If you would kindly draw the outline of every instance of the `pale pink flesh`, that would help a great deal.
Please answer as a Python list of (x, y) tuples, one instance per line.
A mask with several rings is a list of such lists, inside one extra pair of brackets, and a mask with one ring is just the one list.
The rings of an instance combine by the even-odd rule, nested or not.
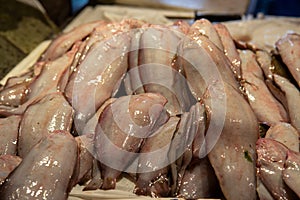
[(174, 22), (170, 27), (171, 28), (178, 31), (179, 32), (184, 33), (182, 34), (187, 34), (189, 32), (190, 26), (186, 21), (182, 20), (178, 20)]
[(90, 34), (97, 26), (101, 26), (105, 24), (107, 22), (101, 21), (94, 21), (96, 22), (92, 22), (84, 24), (75, 28), (70, 31), (59, 36), (54, 40), (52, 42), (45, 52), (43, 54), (41, 58), (42, 62), (43, 61), (53, 60), (61, 56), (71, 48), (74, 43), (81, 40)]
[(272, 68), (274, 68), (274, 66), (272, 66), (272, 59), (270, 53), (267, 52), (262, 50), (258, 50), (257, 52), (256, 50), (256, 58), (258, 63), (263, 71), (266, 78), (271, 80), (273, 79), (273, 75)]
[(288, 153), (288, 148), (281, 143), (269, 138), (262, 138), (257, 141), (256, 146), (258, 159), (257, 157), (257, 165), (258, 169), (257, 174), (258, 177), (268, 190), (274, 199), (295, 199), (295, 195), (285, 183), (284, 184), (283, 178), (284, 164), (285, 166), (287, 151)]
[(184, 174), (186, 170), (193, 158), (193, 154), (195, 149), (199, 149), (200, 146), (196, 147), (196, 145), (202, 145), (203, 139), (202, 137), (197, 138), (201, 133), (200, 129), (202, 128), (201, 126), (202, 120), (201, 122), (202, 115), (201, 110), (202, 108), (200, 102), (191, 107), (189, 112), (185, 112), (185, 113), (181, 115), (180, 121), (171, 143), (171, 144), (168, 156), (171, 163), (172, 161), (171, 168), (172, 179), (174, 183), (171, 187), (171, 195), (178, 195), (179, 189), (183, 183), (182, 181)]
[(284, 92), (287, 103), (288, 110), (289, 116), (291, 123), (298, 131), (300, 134), (300, 108), (299, 104), (300, 100), (300, 93), (299, 91), (290, 81), (283, 77), (274, 74), (274, 80), (276, 84), (277, 85), (278, 85), (283, 92)]
[(17, 153), (17, 143), (19, 126), (22, 116), (18, 115), (13, 115), (6, 118), (0, 118), (0, 139), (1, 137), (0, 144), (0, 155), (10, 154), (11, 155), (16, 155)]
[(169, 182), (167, 176), (169, 169), (169, 164), (168, 153), (172, 138), (177, 126), (179, 119), (178, 117), (171, 117), (170, 119), (155, 132), (154, 131), (153, 136), (146, 139), (141, 149), (140, 153), (138, 157), (138, 169), (135, 193), (139, 195), (146, 195), (154, 197), (166, 197), (170, 195)]
[(274, 199), (268, 190), (265, 186), (260, 179), (257, 179), (257, 186), (256, 190), (258, 194), (259, 199), (262, 200), (274, 200)]
[(197, 37), (198, 35), (202, 35), (207, 37), (213, 43), (222, 51), (224, 50), (224, 48), (220, 38), (216, 30), (212, 24), (209, 20), (203, 18), (194, 22), (192, 26), (190, 27), (189, 34), (190, 35), (193, 37)]
[(79, 151), (79, 156), (78, 154), (79, 160), (79, 171), (77, 179), (75, 182), (76, 183), (80, 183), (87, 173), (89, 173), (93, 166), (93, 158), (94, 160), (93, 154), (94, 138), (92, 134), (91, 135), (85, 134), (87, 135), (83, 135), (75, 137), (75, 139), (77, 143)]
[(187, 82), (194, 97), (198, 100), (202, 99), (205, 92), (209, 86), (214, 84), (217, 82), (221, 84), (225, 82), (229, 84), (233, 87), (237, 89), (239, 87), (233, 73), (230, 68), (231, 64), (228, 59), (221, 50), (216, 47), (213, 43), (204, 36), (200, 35), (196, 36), (188, 35), (193, 38), (186, 38), (182, 40), (180, 44), (178, 49), (179, 63), (183, 66), (184, 72), (187, 78)]
[(171, 195), (174, 196), (178, 194), (179, 186), (180, 186), (184, 171), (190, 162), (192, 158), (192, 153), (191, 144), (193, 139), (193, 135), (189, 131), (188, 127), (191, 126), (188, 119), (189, 119), (189, 114), (190, 113), (186, 112), (181, 115), (179, 123), (176, 132), (175, 132), (171, 142), (170, 149), (168, 155), (168, 157), (171, 163), (170, 170), (171, 170), (173, 185), (171, 185)]
[[(137, 154), (130, 154), (138, 152), (145, 138), (147, 137), (160, 126), (165, 123), (168, 117), (164, 107), (166, 100), (163, 96), (156, 94), (147, 93), (143, 94), (121, 97), (106, 107), (100, 116), (98, 125), (96, 129), (95, 148), (97, 157), (101, 163), (101, 174), (103, 178), (103, 182), (102, 189), (113, 189), (115, 186), (117, 177), (121, 174), (121, 171), (125, 170), (133, 161), (136, 158)], [(112, 169), (118, 167), (120, 170)]]
[(185, 171), (179, 191), (178, 197), (181, 197), (186, 199), (190, 199), (209, 198), (216, 197), (218, 194), (218, 181), (211, 166), (207, 157), (201, 159), (195, 158), (187, 168)]
[(299, 169), (300, 167), (300, 153), (298, 152), (294, 152), (290, 150), (287, 153), (287, 158), (285, 164), (285, 168), (283, 172), (283, 179), (286, 184), (296, 193), (299, 198), (300, 198), (300, 187), (299, 189), (300, 181), (300, 173)]
[(15, 107), (20, 105), (24, 103), (26, 100), (28, 92), (29, 84), (28, 82), (22, 82), (3, 89), (3, 90), (0, 91), (0, 104), (3, 105)]
[(43, 199), (44, 197), (50, 200), (62, 199), (66, 200), (72, 186), (73, 175), (77, 162), (78, 150), (76, 142), (74, 138), (70, 133), (63, 131), (55, 131), (51, 134), (42, 140), (35, 146), (32, 149), (26, 157), (22, 161), (18, 167), (12, 172), (0, 188), (0, 196), (5, 199)]
[[(203, 144), (204, 146), (205, 136), (205, 132), (207, 121), (206, 115), (205, 112), (205, 105), (199, 102), (194, 105), (195, 113), (193, 117), (194, 124), (196, 124), (196, 128), (195, 126), (196, 132), (195, 137), (193, 141), (192, 147), (193, 153), (193, 157), (199, 158), (199, 153), (202, 146)], [(193, 108), (192, 106), (191, 110)]]
[(169, 113), (173, 116), (180, 114), (188, 110), (191, 104), (187, 91), (188, 89), (185, 78), (177, 71), (173, 69), (172, 65), (177, 51), (177, 47), (181, 38), (183, 37), (183, 34), (179, 35), (172, 29), (165, 27), (156, 25), (145, 29), (141, 35), (140, 44), (140, 50), (138, 58), (139, 69), (138, 69), (141, 81), (145, 92), (160, 93), (168, 100), (166, 107)]
[(286, 111), (282, 105), (271, 93), (265, 84), (263, 74), (256, 60), (255, 54), (249, 50), (240, 51), (240, 56), (242, 60), (242, 65), (243, 77), (244, 81), (242, 84), (245, 90), (246, 95), (249, 103), (253, 110), (259, 122), (264, 123), (271, 125), (275, 124), (279, 122), (288, 122), (288, 116)]
[(70, 131), (72, 126), (73, 110), (62, 94), (58, 92), (47, 95), (38, 102), (29, 106), (25, 112), (21, 121), (20, 126), (18, 141), (18, 154), (23, 158), (28, 154), (33, 146), (39, 142), (42, 138), (46, 136), (51, 132), (55, 130), (61, 130)]
[(58, 88), (60, 82), (65, 73), (68, 73), (68, 71), (73, 61), (77, 51), (81, 43), (79, 42), (74, 45), (71, 50), (56, 59), (52, 61), (46, 62), (42, 69), (41, 73), (33, 80), (31, 85), (29, 87), (29, 94), (28, 98), (30, 99), (46, 93), (56, 92), (57, 90), (62, 91), (64, 91), (64, 88)]
[(83, 61), (86, 55), (84, 52), (83, 52), (87, 45), (87, 41), (86, 40), (81, 42), (77, 42), (73, 45), (78, 48), (74, 56), (74, 58), (70, 66), (62, 76), (60, 79), (60, 81), (58, 83), (57, 89), (60, 91), (65, 91), (65, 89), (68, 83), (72, 73), (77, 70), (77, 66)]
[(27, 100), (28, 90), (29, 86), (33, 79), (33, 77), (32, 79), (33, 74), (32, 70), (28, 71), (29, 72), (24, 73), (19, 76), (13, 76), (7, 79), (7, 80), (3, 88), (1, 88), (0, 95), (0, 104), (10, 106), (18, 106), (22, 104)]
[(279, 39), (276, 43), (276, 46), (283, 61), (285, 63), (289, 70), (292, 75), (296, 81), (299, 87), (300, 87), (300, 58), (299, 60), (300, 54), (300, 35), (295, 33), (293, 34), (288, 34)]
[(136, 94), (143, 93), (145, 92), (143, 88), (139, 73), (137, 67), (139, 66), (138, 59), (139, 54), (140, 50), (140, 38), (143, 32), (150, 24), (149, 24), (145, 22), (131, 19), (132, 20), (125, 20), (123, 21), (123, 25), (131, 27), (130, 28), (130, 37), (131, 35), (130, 49), (128, 55), (128, 70), (127, 75), (124, 80), (125, 87), (126, 93), (130, 95), (132, 94)]
[(95, 113), (98, 108), (108, 99), (114, 94), (114, 89), (118, 87), (120, 82), (125, 74), (128, 66), (127, 59), (127, 55), (129, 48), (130, 41), (131, 39), (127, 33), (121, 33), (114, 36), (113, 37), (111, 32), (112, 37), (95, 43), (86, 56), (86, 58), (77, 68), (76, 72), (73, 73), (66, 88), (66, 95), (73, 108), (75, 109), (75, 117), (74, 121), (77, 126), (76, 130), (80, 135), (85, 124)]
[[(226, 109), (225, 119), (223, 128), (219, 138), (217, 138), (217, 142), (213, 148), (208, 154), (209, 159), (217, 176), (222, 191), (226, 199), (256, 199), (256, 170), (255, 163), (256, 165), (255, 142), (257, 141), (259, 132), (257, 119), (249, 105), (241, 94), (229, 85), (225, 83)], [(218, 125), (222, 119), (210, 119), (209, 123)], [(210, 112), (215, 112), (213, 108)], [(240, 187), (231, 187), (234, 185), (238, 186)]]
[(128, 71), (124, 80), (125, 89), (127, 94), (131, 95), (132, 94), (136, 94), (145, 93), (139, 72), (139, 54), (141, 50), (140, 47), (140, 39), (144, 29), (138, 29), (136, 30), (132, 30), (131, 32), (133, 35), (130, 45), (130, 51), (128, 55)]
[(1, 185), (12, 171), (19, 165), (22, 160), (20, 157), (13, 155), (0, 155), (0, 187)]
[(231, 68), (236, 78), (239, 80), (242, 78), (241, 65), (241, 60), (239, 56), (238, 52), (236, 48), (232, 37), (226, 26), (221, 23), (218, 23), (214, 25), (214, 26), (220, 38), (222, 44), (224, 48), (224, 53), (231, 63)]
[(265, 138), (270, 138), (282, 143), (283, 144), (288, 148), (294, 151), (300, 152), (299, 151), (299, 134), (298, 132), (291, 124), (283, 122), (280, 122), (270, 127), (266, 133)]
[(92, 134), (95, 138), (95, 133), (99, 118), (102, 113), (107, 106), (112, 103), (117, 99), (115, 98), (110, 98), (102, 104), (102, 105), (97, 111), (91, 119), (89, 120), (88, 121), (84, 127), (82, 134), (79, 135), (84, 135), (88, 134), (88, 135)]
[(23, 114), (29, 105), (33, 104), (37, 102), (46, 95), (50, 93), (59, 91), (64, 92), (64, 88), (61, 88), (61, 82), (62, 78), (65, 78), (65, 74), (67, 73), (79, 47), (79, 43), (76, 43), (70, 51), (53, 61), (45, 62), (42, 66), (41, 71), (37, 75), (33, 77), (33, 79), (30, 83), (26, 100), (23, 104), (16, 108), (8, 106), (0, 106), (0, 114), (3, 116), (8, 116), (16, 114)]

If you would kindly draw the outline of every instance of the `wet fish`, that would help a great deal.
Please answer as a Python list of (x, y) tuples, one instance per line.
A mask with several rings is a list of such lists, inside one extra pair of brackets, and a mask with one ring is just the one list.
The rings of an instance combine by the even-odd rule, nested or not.
[(183, 113), (189, 109), (191, 102), (185, 77), (171, 66), (176, 58), (177, 47), (181, 39), (184, 35), (176, 32), (168, 27), (153, 25), (143, 31), (140, 40), (140, 50), (138, 58), (138, 62), (139, 66), (138, 70), (143, 88), (145, 92), (158, 93), (162, 94), (168, 101), (166, 107), (171, 116), (174, 116)]
[(0, 144), (0, 155), (5, 155), (7, 154), (12, 155), (16, 155), (17, 153), (17, 146), (18, 140), (17, 142), (20, 122), (22, 118), (22, 116), (18, 115), (14, 115), (4, 118), (0, 118), (0, 139), (1, 137)]
[(30, 82), (23, 82), (10, 86), (11, 87), (7, 87), (0, 91), (0, 104), (3, 105), (14, 107), (16, 107), (22, 104), (27, 100), (27, 96)]
[(270, 138), (282, 143), (283, 144), (288, 148), (294, 151), (299, 152), (299, 134), (298, 132), (291, 124), (283, 122), (280, 122), (270, 127), (266, 133), (265, 138)]
[(295, 152), (290, 150), (287, 153), (287, 157), (285, 163), (285, 168), (283, 171), (283, 179), (286, 184), (297, 194), (298, 198), (300, 198), (300, 187), (299, 189), (300, 181), (300, 156), (299, 152)]
[[(42, 138), (46, 136), (51, 132), (55, 130), (59, 130), (70, 131), (72, 125), (73, 119), (73, 110), (65, 98), (62, 93), (58, 92), (47, 95), (38, 102), (36, 104), (30, 105), (23, 115), (20, 125), (18, 141), (18, 153), (22, 159), (28, 154), (33, 146), (39, 142)], [(39, 113), (42, 116), (37, 117)]]
[(168, 156), (169, 149), (173, 135), (177, 127), (179, 121), (179, 117), (170, 117), (170, 119), (155, 132), (154, 131), (153, 136), (146, 138), (138, 157), (138, 163), (136, 187), (135, 186), (134, 192), (139, 195), (145, 195), (155, 197), (168, 197), (170, 194), (170, 181), (168, 176), (170, 162)]
[(6, 199), (45, 199), (50, 200), (63, 199), (67, 199), (69, 193), (73, 185), (72, 183), (73, 179), (73, 173), (76, 166), (78, 150), (76, 142), (73, 136), (69, 133), (65, 131), (54, 131), (53, 133), (46, 137), (37, 144), (32, 149), (15, 170), (11, 173), (0, 187), (0, 197)]
[[(103, 182), (102, 189), (111, 189), (115, 188), (116, 180), (123, 170), (128, 170), (136, 172), (137, 167), (132, 163), (138, 155), (137, 153), (141, 148), (145, 138), (146, 138), (168, 120), (168, 116), (164, 107), (166, 100), (164, 97), (158, 94), (147, 93), (143, 94), (120, 97), (105, 108), (99, 119), (99, 122), (96, 129), (95, 148), (97, 157), (101, 163), (101, 174), (103, 178)], [(127, 169), (127, 167), (131, 167), (131, 169)]]
[(182, 183), (180, 186), (179, 193), (180, 194), (176, 196), (187, 199), (212, 198), (216, 198), (220, 191), (218, 192), (219, 188), (218, 181), (215, 174), (213, 169), (211, 166), (207, 157), (200, 159), (199, 158), (195, 158), (186, 169), (182, 179)]
[(22, 159), (20, 157), (13, 155), (0, 155), (0, 186), (14, 169), (21, 163)]
[(257, 164), (258, 170), (257, 175), (258, 177), (266, 187), (273, 197), (275, 199), (296, 199), (295, 195), (288, 186), (284, 183), (283, 178), (284, 164), (285, 166), (287, 151), (288, 153), (288, 148), (281, 143), (269, 138), (262, 138), (257, 141), (256, 146), (258, 159), (257, 157)]
[(213, 43), (222, 51), (224, 50), (224, 48), (220, 38), (215, 28), (209, 20), (203, 18), (194, 22), (191, 26), (189, 31), (189, 35), (192, 37), (198, 37), (196, 36), (201, 35), (205, 36)]
[(299, 87), (300, 87), (300, 63), (299, 59), (300, 53), (300, 35), (295, 33), (289, 33), (291, 34), (287, 34), (278, 40), (275, 44), (284, 63), (285, 63), (289, 70), (292, 75), (296, 81)]
[(64, 88), (59, 88), (60, 84), (61, 78), (63, 78), (70, 66), (78, 49), (79, 45), (74, 45), (72, 49), (65, 54), (58, 58), (52, 61), (46, 62), (43, 66), (40, 73), (34, 77), (30, 84), (28, 88), (27, 100), (21, 105), (15, 108), (8, 106), (0, 106), (0, 115), (7, 116), (18, 114), (23, 114), (29, 105), (33, 104), (39, 101), (46, 95), (51, 93), (60, 91), (64, 93)]
[(278, 85), (283, 92), (284, 92), (287, 104), (288, 111), (290, 120), (291, 120), (291, 123), (298, 131), (300, 134), (300, 109), (299, 105), (300, 99), (300, 93), (298, 89), (288, 80), (285, 78), (278, 75), (274, 75), (274, 80), (276, 85)]
[(92, 46), (85, 58), (77, 68), (77, 69), (72, 75), (67, 85), (65, 93), (68, 100), (72, 105), (75, 111), (74, 123), (77, 125), (76, 130), (80, 135), (85, 124), (95, 113), (98, 108), (108, 99), (114, 95), (122, 80), (127, 70), (128, 64), (128, 52), (131, 39), (127, 33), (122, 33), (113, 35), (109, 38), (99, 41)]
[(12, 76), (7, 79), (5, 83), (3, 88), (7, 88), (12, 86), (18, 84), (25, 82), (30, 82), (32, 80), (33, 72), (32, 70), (28, 70), (28, 71), (16, 76)]
[(49, 93), (59, 91), (63, 92), (65, 88), (58, 88), (60, 82), (62, 78), (69, 69), (72, 63), (81, 43), (82, 42), (77, 42), (72, 48), (71, 50), (54, 60), (45, 63), (45, 66), (43, 66), (39, 75), (33, 80), (31, 85), (29, 87), (29, 93), (28, 98), (30, 99), (46, 93)]
[(93, 22), (83, 24), (67, 32), (60, 35), (53, 40), (50, 45), (40, 58), (40, 61), (44, 61), (53, 60), (61, 56), (71, 48), (74, 43), (81, 40), (89, 35), (95, 28), (99, 26), (103, 26), (107, 22), (98, 20)]
[(182, 65), (186, 76), (189, 87), (193, 95), (198, 101), (202, 99), (205, 92), (209, 86), (217, 82), (221, 83), (223, 81), (229, 84), (238, 90), (239, 86), (237, 82), (231, 69), (231, 63), (222, 51), (218, 48), (206, 37), (200, 34), (196, 36), (189, 32), (189, 37), (184, 38), (178, 48), (178, 57), (180, 65)]
[(187, 34), (189, 32), (190, 26), (186, 21), (182, 20), (179, 20), (175, 21), (172, 25), (168, 26), (173, 29), (178, 31), (179, 32), (184, 33), (182, 34)]
[[(206, 133), (206, 137), (205, 141), (209, 160), (214, 170), (219, 182), (222, 191), (226, 199), (256, 199), (256, 163), (255, 144), (258, 138), (259, 131), (256, 117), (251, 108), (239, 91), (238, 91), (226, 83), (224, 85), (224, 98), (226, 98), (226, 108), (225, 113), (220, 112), (216, 117), (212, 118), (212, 117), (215, 112), (219, 112), (220, 107), (212, 107), (212, 103), (208, 104), (209, 97), (204, 101), (208, 110), (209, 125), (215, 130), (211, 133)], [(214, 97), (213, 101), (219, 105), (223, 100)], [(221, 126), (219, 137), (216, 137), (218, 126)], [(215, 144), (210, 152), (208, 148), (215, 143)], [(239, 186), (240, 187), (231, 187), (234, 185)], [(224, 123), (222, 127), (222, 122)]]
[[(179, 124), (172, 140), (168, 156), (171, 163), (171, 172), (173, 185), (171, 185), (171, 194), (175, 196), (179, 195), (179, 190), (183, 182), (182, 181), (184, 174), (186, 170), (193, 158), (195, 152), (199, 152), (197, 150), (201, 148), (203, 140), (201, 136), (202, 115), (201, 110), (205, 110), (199, 102), (190, 108), (189, 112), (186, 112), (181, 115)], [(199, 157), (199, 154), (194, 157)]]
[(270, 53), (266, 52), (268, 51), (259, 50), (255, 52), (256, 56), (256, 59), (261, 68), (262, 69), (264, 74), (267, 79), (272, 80), (273, 80), (273, 71), (275, 67), (272, 64), (272, 59)]
[(231, 63), (231, 69), (237, 79), (237, 80), (241, 80), (242, 76), (241, 65), (241, 60), (232, 37), (229, 31), (224, 24), (220, 23), (216, 23), (218, 24), (214, 24), (214, 28), (215, 28), (218, 34), (222, 44), (224, 48), (224, 53)]
[(255, 55), (252, 51), (248, 50), (240, 51), (240, 56), (242, 60), (242, 66), (243, 76), (244, 82), (241, 84), (244, 88), (248, 101), (256, 116), (259, 122), (268, 124), (269, 125), (275, 124), (279, 122), (288, 122), (289, 120), (288, 115), (286, 111), (280, 102), (276, 99), (274, 97), (269, 90), (265, 84), (262, 71), (259, 66), (255, 59)]
[(93, 159), (94, 159), (93, 155), (94, 139), (94, 135), (90, 134), (91, 135), (88, 134), (84, 135), (83, 135), (75, 137), (75, 139), (77, 143), (79, 151), (78, 160), (79, 158), (79, 171), (77, 179), (75, 182), (78, 183), (80, 183), (87, 174), (88, 173), (92, 170), (93, 164)]

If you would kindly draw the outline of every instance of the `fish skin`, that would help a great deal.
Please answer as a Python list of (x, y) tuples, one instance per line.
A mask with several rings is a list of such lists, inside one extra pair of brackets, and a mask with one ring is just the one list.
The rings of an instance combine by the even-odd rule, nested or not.
[[(94, 44), (87, 54), (86, 57), (77, 68), (77, 70), (72, 74), (65, 91), (66, 96), (75, 111), (75, 115), (74, 122), (77, 126), (76, 127), (78, 133), (81, 134), (86, 122), (93, 116), (98, 108), (108, 99), (112, 97), (119, 85), (124, 77), (128, 67), (128, 52), (131, 39), (127, 32), (120, 32), (120, 29), (118, 34), (113, 35), (111, 32), (111, 37), (99, 41)], [(95, 62), (96, 59), (99, 62)]]
[(256, 60), (256, 56), (252, 51), (248, 50), (240, 50), (240, 56), (242, 60), (242, 65), (243, 77), (244, 81), (241, 84), (244, 88), (248, 101), (251, 107), (256, 115), (259, 122), (264, 123), (270, 126), (279, 122), (288, 122), (289, 118), (287, 113), (283, 106), (272, 94), (267, 87), (264, 81), (263, 73), (261, 69)]
[[(169, 117), (164, 107), (166, 103), (166, 99), (158, 94), (146, 93), (144, 94), (134, 95), (121, 97), (117, 99), (112, 103), (106, 107), (101, 115), (96, 129), (95, 148), (96, 156), (101, 163), (100, 168), (103, 181), (102, 189), (111, 189), (115, 188), (116, 180), (121, 173), (121, 171), (127, 170), (127, 167), (132, 167), (134, 171), (137, 167), (131, 166), (137, 155), (145, 139), (162, 125), (167, 121)], [(113, 156), (114, 160), (110, 160)]]
[(4, 118), (0, 118), (0, 139), (1, 137), (0, 144), (0, 155), (7, 155), (5, 154), (16, 155), (17, 153), (17, 144), (19, 127), (22, 116), (18, 115), (14, 115)]
[(103, 21), (98, 20), (100, 21), (89, 22), (91, 23), (86, 23), (75, 28), (66, 33), (64, 33), (55, 38), (45, 52), (44, 52), (39, 60), (42, 61), (46, 61), (53, 60), (59, 57), (69, 50), (69, 49), (76, 41), (80, 41), (81, 40), (90, 34), (95, 28), (99, 26), (103, 26), (107, 22)]
[(21, 83), (18, 83), (9, 87), (7, 87), (1, 90), (0, 93), (0, 104), (3, 105), (14, 107), (16, 107), (24, 103), (27, 99), (28, 90), (29, 86), (30, 83), (25, 81)]
[(197, 199), (202, 198), (217, 197), (217, 194), (220, 189), (217, 178), (207, 156), (203, 157), (200, 157), (201, 148), (205, 143), (205, 137), (206, 121), (205, 105), (199, 102), (190, 108), (190, 114), (192, 118), (192, 124), (187, 127), (195, 126), (194, 130), (190, 128), (192, 130), (196, 133), (193, 133), (194, 137), (192, 144), (192, 158), (180, 176), (179, 184), (177, 194), (177, 196), (182, 198), (189, 199)]
[(93, 153), (94, 139), (94, 135), (90, 134), (91, 135), (88, 134), (84, 135), (83, 135), (75, 137), (76, 142), (77, 142), (79, 153), (78, 157), (79, 161), (79, 170), (77, 178), (76, 183), (80, 183), (83, 179), (91, 170), (93, 166), (93, 158), (94, 160)]
[(19, 84), (25, 82), (30, 82), (32, 80), (33, 72), (34, 71), (30, 70), (28, 71), (23, 73), (19, 75), (12, 76), (7, 79), (3, 87), (3, 89), (10, 87), (14, 85)]
[(171, 116), (175, 116), (187, 111), (191, 104), (191, 101), (187, 92), (188, 88), (185, 77), (175, 69), (173, 67), (173, 63), (176, 58), (177, 47), (180, 41), (185, 35), (181, 34), (170, 28), (158, 25), (152, 25), (144, 30), (141, 35), (140, 42), (140, 49), (138, 57), (138, 62), (139, 66), (138, 70), (143, 88), (145, 92), (156, 93), (162, 94), (168, 101), (166, 107)]
[(139, 195), (146, 195), (154, 197), (168, 197), (170, 194), (170, 181), (168, 177), (169, 167), (170, 162), (167, 156), (173, 135), (176, 129), (179, 119), (178, 117), (170, 117), (168, 121), (163, 125), (150, 137), (146, 139), (141, 149), (140, 153), (138, 157), (138, 165), (136, 186), (133, 192)]
[(74, 58), (79, 47), (77, 44), (72, 47), (72, 49), (65, 54), (58, 58), (52, 61), (46, 62), (43, 65), (40, 72), (35, 76), (33, 78), (28, 87), (27, 99), (24, 103), (17, 107), (4, 106), (0, 106), (0, 116), (7, 116), (19, 114), (20, 115), (24, 113), (28, 106), (33, 104), (39, 101), (46, 95), (51, 93), (61, 91), (59, 92), (64, 92), (64, 88), (59, 88), (60, 84), (62, 78), (64, 78)]
[(207, 157), (200, 159), (195, 157), (185, 171), (180, 188), (177, 196), (181, 198), (188, 199), (210, 198), (217, 197), (219, 188), (218, 187), (218, 181), (216, 177), (213, 169), (211, 166)]
[[(256, 199), (256, 162), (255, 145), (258, 138), (259, 132), (257, 119), (249, 105), (239, 91), (237, 91), (229, 85), (225, 83), (224, 85), (226, 101), (226, 106), (224, 126), (220, 135), (212, 149), (208, 154), (208, 157), (218, 179), (222, 191), (226, 199)], [(212, 119), (208, 112), (209, 123), (219, 124), (221, 119)], [(212, 141), (207, 141), (205, 142), (209, 145)], [(240, 187), (231, 187), (234, 185), (238, 185)], [(215, 112), (212, 108), (211, 112)]]
[(295, 152), (291, 150), (288, 150), (287, 154), (287, 158), (285, 164), (285, 168), (283, 171), (283, 179), (286, 184), (297, 194), (298, 198), (300, 198), (300, 187), (299, 189), (300, 181), (300, 170), (299, 172), (300, 166), (300, 156), (299, 152)]
[(73, 184), (72, 183), (74, 170), (76, 167), (78, 152), (77, 144), (73, 136), (69, 132), (63, 131), (55, 131), (46, 137), (37, 144), (32, 149), (19, 165), (7, 178), (0, 188), (0, 194), (1, 198), (8, 199), (44, 199), (51, 200), (64, 199), (66, 200)]
[(86, 124), (83, 130), (82, 135), (93, 135), (93, 139), (95, 136), (96, 129), (99, 119), (99, 118), (103, 112), (105, 108), (116, 100), (116, 98), (110, 98), (102, 104), (102, 105), (97, 111), (94, 115)]
[(237, 80), (241, 80), (242, 76), (241, 65), (241, 59), (239, 55), (232, 37), (229, 31), (225, 25), (221, 23), (216, 23), (218, 24), (214, 24), (214, 28), (215, 28), (218, 34), (222, 44), (224, 48), (224, 53), (231, 63), (231, 69), (233, 72)]
[(256, 190), (259, 198), (261, 200), (274, 200), (274, 199), (268, 190), (265, 186), (260, 179), (257, 179), (257, 186)]
[(191, 26), (189, 30), (189, 34), (193, 36), (191, 37), (197, 37), (198, 35), (202, 35), (206, 37), (213, 43), (222, 51), (224, 50), (224, 48), (218, 33), (213, 25), (209, 20), (203, 18), (194, 22)]
[(239, 89), (239, 85), (231, 69), (231, 63), (222, 51), (213, 43), (206, 37), (200, 34), (194, 36), (193, 32), (189, 32), (188, 37), (182, 39), (181, 43), (179, 44), (177, 52), (178, 56), (178, 64), (183, 66), (183, 69), (190, 89), (193, 95), (198, 101), (202, 99), (205, 92), (210, 85), (217, 81), (221, 82), (225, 82), (229, 84), (237, 90)]
[(300, 59), (299, 61), (300, 53), (300, 35), (296, 33), (291, 33), (285, 35), (278, 40), (275, 44), (276, 47), (282, 59), (282, 60), (285, 64), (296, 81), (299, 87), (300, 87)]
[(258, 166), (257, 176), (264, 185), (268, 190), (274, 199), (296, 199), (294, 192), (284, 183), (283, 176), (284, 167), (288, 150), (286, 146), (281, 143), (269, 138), (261, 138), (257, 141), (256, 146), (258, 159), (257, 160), (257, 168)]
[[(36, 144), (44, 137), (48, 135), (50, 131), (59, 130), (70, 131), (72, 126), (73, 118), (74, 111), (65, 98), (61, 92), (55, 92), (57, 93), (52, 93), (45, 96), (40, 101), (35, 104), (30, 105), (25, 112), (20, 123), (19, 133), (18, 140), (18, 154), (22, 159), (29, 153), (31, 148)], [(37, 117), (37, 113), (41, 113), (42, 117)]]
[(124, 79), (125, 88), (128, 95), (136, 94), (145, 93), (143, 86), (143, 84), (140, 77), (138, 68), (140, 64), (139, 63), (139, 55), (141, 50), (140, 47), (140, 42), (141, 36), (146, 29), (151, 25), (145, 22), (137, 21), (133, 23), (136, 24), (130, 31), (131, 37), (132, 39), (130, 45), (130, 51), (128, 55), (128, 71), (125, 78)]
[(290, 81), (285, 78), (278, 75), (274, 74), (274, 80), (275, 82), (280, 88), (284, 93), (286, 98), (287, 105), (289, 117), (291, 121), (291, 123), (298, 131), (300, 134), (300, 110), (299, 106), (300, 98), (300, 92)]
[[(171, 194), (176, 197), (179, 193), (179, 190), (182, 184), (182, 180), (185, 172), (187, 168), (190, 164), (193, 158), (194, 157), (199, 158), (199, 150), (201, 147), (203, 142), (202, 133), (204, 134), (204, 130), (202, 128), (204, 110), (204, 106), (200, 103), (197, 103), (191, 107), (189, 111), (182, 114), (176, 131), (172, 140), (168, 156), (171, 163), (172, 163), (170, 167), (171, 171), (173, 185), (171, 185)], [(194, 153), (197, 152), (197, 155)]]
[(130, 45), (130, 51), (128, 55), (128, 62), (129, 66), (128, 67), (128, 71), (124, 79), (124, 83), (126, 92), (129, 95), (136, 94), (145, 93), (139, 72), (139, 63), (140, 43), (140, 39), (144, 29), (140, 28), (141, 29), (131, 30), (131, 32), (133, 35)]
[(299, 134), (298, 132), (291, 124), (283, 122), (280, 122), (270, 127), (266, 133), (265, 138), (270, 138), (282, 143), (283, 144), (288, 148), (294, 151), (299, 152)]
[(1, 186), (1, 185), (12, 171), (20, 164), (22, 160), (19, 156), (11, 155), (0, 155), (0, 188)]
[(187, 34), (189, 32), (190, 26), (186, 21), (182, 20), (178, 20), (176, 21), (171, 25), (169, 27), (175, 30), (184, 34)]
[[(58, 87), (61, 80), (68, 71), (80, 46), (81, 42), (76, 42), (74, 46), (73, 46), (71, 50), (54, 60), (46, 62), (44, 66), (42, 67), (41, 71), (35, 78), (32, 82), (29, 87), (29, 90), (28, 99), (35, 98), (36, 96), (44, 94), (58, 91)], [(65, 88), (60, 88), (59, 92), (60, 91), (63, 92)]]
[(272, 71), (274, 67), (272, 65), (272, 59), (270, 53), (266, 52), (268, 51), (261, 50), (259, 50), (255, 52), (257, 61), (263, 71), (266, 78), (270, 80), (273, 80), (273, 71)]

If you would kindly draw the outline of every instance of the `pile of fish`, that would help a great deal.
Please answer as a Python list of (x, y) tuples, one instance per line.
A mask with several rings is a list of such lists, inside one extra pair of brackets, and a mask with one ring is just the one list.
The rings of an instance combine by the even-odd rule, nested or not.
[(206, 198), (243, 199), (300, 199), (300, 160), (299, 145), (300, 123), (300, 35), (293, 33), (282, 36), (276, 43), (271, 53), (241, 41), (234, 41), (223, 23), (214, 24), (203, 18), (190, 25), (180, 20), (172, 25), (156, 25), (132, 19), (114, 23), (97, 21), (82, 25), (69, 32), (58, 35), (29, 71), (19, 76), (9, 78), (0, 91), (0, 199), (67, 199), (70, 191), (78, 184), (84, 186), (84, 190), (114, 189), (120, 179), (125, 177), (135, 183), (134, 194), (155, 197), (180, 197), (188, 199)]

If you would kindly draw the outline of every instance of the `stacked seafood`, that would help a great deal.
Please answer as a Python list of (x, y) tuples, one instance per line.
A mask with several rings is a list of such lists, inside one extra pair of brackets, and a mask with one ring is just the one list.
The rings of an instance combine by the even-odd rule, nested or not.
[(268, 52), (245, 43), (233, 40), (225, 25), (212, 23), (203, 18), (190, 25), (181, 21), (169, 26), (149, 24), (145, 22), (132, 19), (114, 23), (98, 21), (82, 25), (57, 37), (28, 72), (17, 77), (10, 77), (0, 91), (0, 125), (0, 199), (67, 199), (70, 191), (77, 184), (83, 185), (85, 190), (114, 189), (119, 179), (125, 176), (135, 184), (134, 194), (156, 197), (182, 197), (187, 199), (208, 198), (243, 199), (300, 199), (300, 161), (299, 144), (300, 122), (300, 35), (295, 33), (282, 36), (275, 45), (274, 51)]

